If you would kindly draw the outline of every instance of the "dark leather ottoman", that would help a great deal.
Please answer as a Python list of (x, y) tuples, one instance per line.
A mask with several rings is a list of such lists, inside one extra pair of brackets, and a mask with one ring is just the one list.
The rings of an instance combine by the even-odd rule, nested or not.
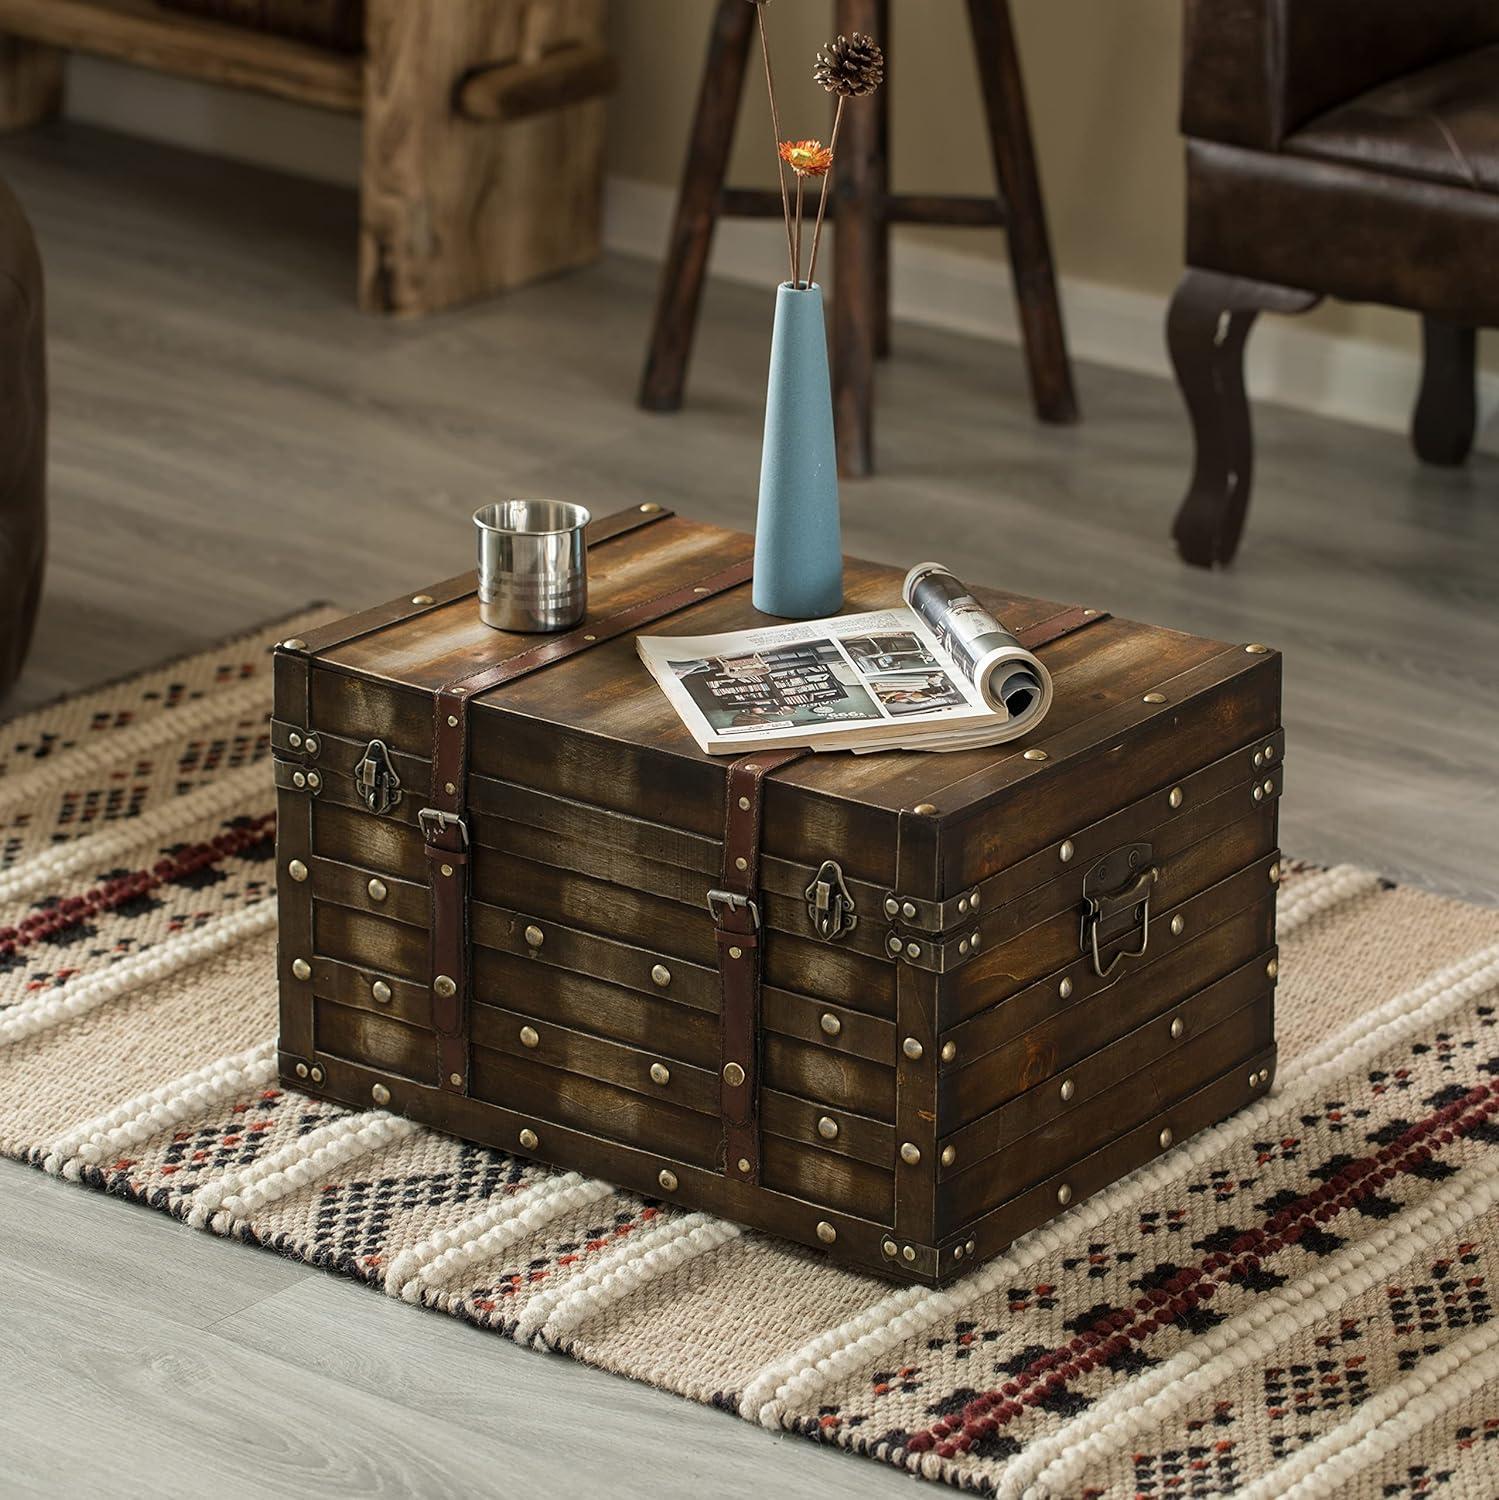
[(18, 674), (28, 649), (41, 589), (45, 549), (46, 396), (43, 281), (40, 260), (32, 230), (13, 194), (0, 182), (0, 695), (7, 691)]

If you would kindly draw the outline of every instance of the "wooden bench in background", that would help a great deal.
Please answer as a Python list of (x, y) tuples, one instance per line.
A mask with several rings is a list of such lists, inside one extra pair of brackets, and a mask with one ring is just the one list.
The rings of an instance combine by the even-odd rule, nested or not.
[[(258, 92), (363, 118), (359, 268), (359, 306), (370, 311), (416, 316), (587, 263), (600, 253), (606, 96), (615, 82), (615, 65), (606, 45), (607, 0), (339, 0), (321, 8), (338, 13), (339, 27), (317, 41), (191, 12), (235, 13), (229, 0), (0, 0), (0, 131), (24, 128), (57, 113), (62, 103), (66, 54), (76, 51), (112, 58), (181, 77)], [(266, 0), (237, 0), (244, 11), (274, 9)]]

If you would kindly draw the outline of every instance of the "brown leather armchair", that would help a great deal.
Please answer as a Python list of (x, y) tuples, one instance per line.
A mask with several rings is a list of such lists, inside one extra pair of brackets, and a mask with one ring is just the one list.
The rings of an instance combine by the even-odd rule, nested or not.
[(1475, 434), (1475, 328), (1499, 325), (1499, 0), (1186, 0), (1182, 129), (1187, 139), (1187, 269), (1168, 314), (1168, 344), (1195, 430), (1196, 469), (1173, 530), (1182, 557), (1201, 566), (1228, 563), (1237, 549), (1250, 494), (1254, 448), (1242, 367), (1246, 340), (1259, 311), (1303, 312), (1326, 296), (1411, 309), (1423, 316), (1425, 369), (1413, 423), (1415, 452), (1428, 463), (1460, 464)]
[(40, 596), (45, 550), (46, 387), (44, 357), (44, 316), (42, 271), (33, 232), (12, 193), (0, 182), (0, 696), (6, 692), (19, 672), (28, 648)]

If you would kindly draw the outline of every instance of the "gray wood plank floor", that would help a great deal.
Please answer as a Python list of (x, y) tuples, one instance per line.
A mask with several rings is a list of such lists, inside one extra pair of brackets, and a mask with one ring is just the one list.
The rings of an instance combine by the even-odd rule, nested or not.
[[(688, 409), (672, 419), (641, 415), (631, 402), (654, 292), (654, 269), (623, 260), (474, 309), (406, 326), (364, 320), (352, 309), (354, 204), (345, 193), (65, 126), (0, 143), (0, 168), (35, 218), (49, 272), (53, 423), (51, 575), (32, 662), (6, 713), (184, 651), (318, 597), (358, 607), (468, 567), (468, 513), (482, 500), (509, 493), (555, 493), (606, 509), (647, 497), (724, 524), (751, 525), (771, 297), (731, 285), (709, 290)], [(1063, 431), (1033, 424), (1016, 351), (908, 327), (880, 378), (879, 477), (844, 490), (848, 550), (898, 564), (931, 554), (982, 580), (1237, 640), (1265, 639), (1286, 650), (1289, 757), (1283, 843), (1305, 858), (1355, 861), (1452, 894), (1499, 901), (1499, 460), (1451, 473), (1421, 469), (1401, 439), (1265, 408), (1258, 413), (1259, 469), (1251, 532), (1236, 570), (1210, 577), (1177, 564), (1166, 533), (1186, 473), (1188, 436), (1176, 393), (1165, 383), (1083, 366), (1084, 425)], [(574, 1492), (596, 1483), (616, 1494), (896, 1493), (902, 1477), (498, 1340), (260, 1253), (0, 1162), (1, 1378), (7, 1492), (187, 1495), (209, 1482), (221, 1494)]]

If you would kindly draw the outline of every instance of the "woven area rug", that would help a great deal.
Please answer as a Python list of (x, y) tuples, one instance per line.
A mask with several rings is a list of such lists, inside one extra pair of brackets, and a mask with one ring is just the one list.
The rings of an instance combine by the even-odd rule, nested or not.
[(899, 1288), (832, 1268), (816, 1254), (435, 1134), (381, 1112), (349, 1113), (281, 1089), (275, 1081), (273, 794), (265, 760), (271, 641), (314, 622), (310, 615), (0, 727), (0, 1150), (44, 1170), (147, 1205), (209, 1232), (255, 1242), (535, 1346), (962, 1488), (1005, 1496), (1499, 1495), (1499, 1331), (1488, 1282), (1499, 1266), (1499, 914), (1396, 888), (1360, 871), (1288, 868), (1281, 910), (1280, 1073), (1271, 1095), (1071, 1211), (945, 1292)]

